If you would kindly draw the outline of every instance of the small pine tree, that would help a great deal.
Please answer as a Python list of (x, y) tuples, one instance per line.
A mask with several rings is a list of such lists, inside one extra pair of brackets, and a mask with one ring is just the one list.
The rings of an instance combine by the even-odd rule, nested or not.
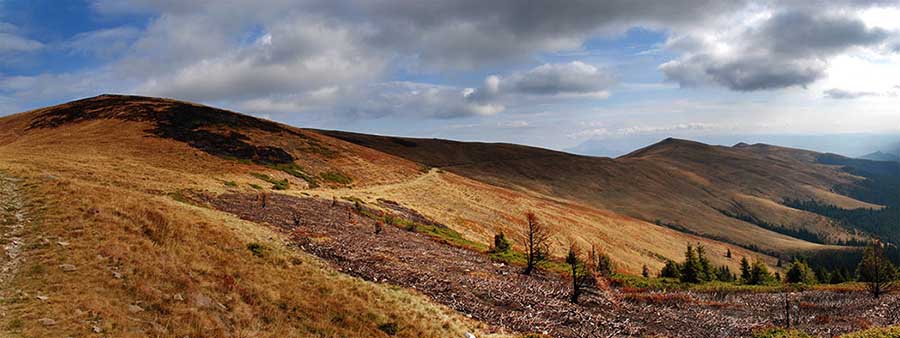
[(718, 268), (716, 274), (716, 279), (723, 282), (733, 282), (734, 280), (734, 276), (730, 270), (731, 269), (727, 266), (723, 265)]
[(597, 273), (601, 276), (606, 277), (610, 277), (614, 272), (614, 266), (610, 256), (608, 254), (600, 252), (597, 256)]
[(840, 284), (848, 281), (846, 274), (845, 275), (844, 269), (837, 269), (831, 273), (830, 276), (829, 283), (832, 284)]
[(650, 276), (650, 271), (647, 265), (645, 263), (642, 268), (642, 276), (645, 278), (649, 278)]
[(752, 265), (750, 271), (750, 279), (748, 284), (755, 285), (762, 285), (770, 283), (775, 279), (769, 271), (767, 266), (760, 260), (756, 260)]
[(660, 272), (659, 277), (664, 278), (674, 278), (681, 279), (681, 269), (677, 263), (671, 260), (668, 260), (663, 268)]
[(681, 268), (681, 282), (688, 283), (700, 283), (703, 279), (704, 271), (693, 247), (688, 244), (685, 254), (685, 261)]
[(830, 279), (830, 274), (824, 267), (820, 266), (815, 270), (815, 273), (817, 282), (822, 283), (828, 283), (831, 278)]
[(728, 248), (726, 252), (725, 257), (730, 259), (731, 257), (732, 259), (732, 254), (730, 250), (730, 248)]
[(746, 284), (750, 284), (751, 278), (751, 267), (749, 262), (746, 257), (742, 257), (740, 271), (741, 269), (741, 274), (740, 276), (741, 282)]
[(700, 277), (702, 282), (708, 281), (712, 281), (716, 279), (716, 270), (709, 260), (706, 256), (705, 248), (701, 245), (698, 245), (696, 249), (699, 265), (700, 263), (701, 271)]
[(805, 262), (799, 260), (795, 260), (791, 265), (791, 266), (786, 273), (786, 283), (796, 284), (800, 283), (805, 284), (816, 284), (816, 278), (813, 272)]

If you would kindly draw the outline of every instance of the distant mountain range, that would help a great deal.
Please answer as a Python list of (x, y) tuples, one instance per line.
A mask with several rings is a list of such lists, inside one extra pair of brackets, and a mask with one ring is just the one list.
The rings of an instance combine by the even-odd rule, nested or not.
[(868, 160), (879, 161), (883, 161), (900, 162), (900, 155), (892, 153), (877, 151), (872, 153), (861, 156), (859, 158)]

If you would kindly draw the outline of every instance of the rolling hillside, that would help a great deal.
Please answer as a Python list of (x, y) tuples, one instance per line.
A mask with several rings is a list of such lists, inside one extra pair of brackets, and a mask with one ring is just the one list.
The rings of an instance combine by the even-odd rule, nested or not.
[[(644, 265), (657, 272), (668, 259), (680, 259), (686, 245), (703, 244), (714, 264), (730, 266), (734, 272), (741, 257), (761, 259), (774, 266), (775, 256), (799, 251), (846, 250), (836, 242), (862, 237), (822, 216), (782, 205), (784, 199), (812, 199), (848, 208), (879, 207), (838, 193), (833, 187), (856, 185), (862, 178), (820, 161), (821, 154), (764, 145), (717, 147), (672, 138), (616, 159), (587, 157), (525, 146), (388, 137), (296, 128), (232, 112), (186, 102), (136, 96), (104, 95), (0, 118), (0, 172), (10, 215), (4, 238), (17, 252), (1, 282), (6, 283), (3, 324), (28, 336), (79, 335), (90, 332), (121, 336), (292, 336), (386, 336), (390, 331), (407, 337), (506, 333), (460, 313), (450, 302), (436, 302), (427, 292), (385, 284), (340, 269), (315, 253), (313, 244), (343, 248), (337, 238), (354, 241), (333, 227), (345, 223), (357, 232), (375, 221), (353, 214), (403, 211), (467, 246), (465, 253), (398, 232), (391, 236), (482, 262), (495, 234), (503, 232), (521, 249), (525, 213), (532, 210), (554, 233), (551, 254), (558, 258), (573, 244), (586, 250), (592, 246), (610, 255), (618, 271), (637, 275)], [(316, 206), (291, 216), (244, 209), (271, 200), (275, 207), (293, 211), (301, 202)], [(330, 235), (298, 245), (296, 229), (305, 221)], [(300, 215), (319, 215), (325, 205), (342, 209), (330, 219), (303, 220)]]
[[(818, 163), (813, 152), (762, 145), (740, 145), (733, 147), (718, 147), (684, 140), (668, 139), (617, 159), (580, 156), (542, 149), (506, 144), (469, 143), (439, 140), (386, 137), (323, 130), (322, 133), (490, 184), (515, 190), (560, 198), (650, 222), (662, 224), (685, 231), (774, 252), (825, 249), (827, 245), (858, 237), (825, 217), (783, 206), (783, 199), (813, 199), (848, 208), (879, 207), (832, 192), (834, 186), (852, 184), (861, 179), (832, 166)], [(785, 235), (801, 229), (816, 234), (818, 244)], [(760, 223), (787, 230), (774, 231), (761, 227)]]

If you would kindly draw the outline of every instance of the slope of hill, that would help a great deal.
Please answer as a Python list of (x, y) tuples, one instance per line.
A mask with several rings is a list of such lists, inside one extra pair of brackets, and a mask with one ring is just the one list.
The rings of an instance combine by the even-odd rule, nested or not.
[[(78, 335), (95, 332), (117, 336), (305, 336), (376, 336), (396, 333), (401, 336), (462, 336), (465, 331), (486, 334), (498, 330), (460, 314), (452, 301), (436, 303), (433, 295), (348, 276), (321, 259), (294, 241), (301, 216), (253, 212), (241, 215), (203, 203), (229, 195), (264, 205), (272, 194), (335, 206), (338, 200), (358, 201), (375, 212), (403, 210), (460, 234), (474, 252), (459, 255), (481, 263), (495, 233), (506, 233), (520, 249), (525, 212), (534, 211), (554, 232), (551, 254), (559, 258), (572, 243), (586, 249), (594, 245), (611, 256), (619, 271), (637, 274), (645, 264), (655, 272), (669, 259), (680, 259), (686, 245), (703, 244), (714, 264), (736, 269), (741, 257), (758, 258), (774, 266), (776, 253), (846, 249), (832, 243), (858, 236), (822, 216), (782, 205), (783, 198), (812, 199), (846, 207), (879, 207), (832, 191), (833, 186), (852, 186), (862, 179), (819, 154), (764, 145), (716, 147), (680, 140), (668, 140), (616, 159), (579, 156), (543, 149), (513, 145), (398, 138), (296, 128), (222, 110), (173, 100), (131, 96), (105, 95), (0, 118), (0, 169), (4, 177), (0, 193), (12, 195), (4, 235), (16, 257), (13, 272), (0, 277), (4, 286), (3, 327), (29, 336)], [(340, 231), (325, 237), (312, 237), (320, 246), (339, 248)], [(340, 202), (350, 215), (345, 221), (360, 229), (349, 203)], [(801, 239), (800, 230), (817, 235)]]
[[(294, 248), (282, 232), (187, 202), (184, 196), (189, 192), (257, 191), (250, 183), (268, 191), (272, 184), (250, 174), (261, 173), (290, 180), (290, 188), (305, 187), (310, 183), (274, 166), (253, 163), (294, 157), (295, 169), (316, 178), (320, 185), (350, 185), (326, 180), (319, 173), (340, 172), (352, 178), (354, 186), (393, 181), (418, 173), (417, 165), (337, 140), (320, 141), (319, 135), (232, 113), (173, 101), (136, 97), (102, 96), (0, 119), (0, 170), (4, 177), (13, 177), (22, 200), (23, 229), (4, 237), (4, 243), (19, 243), (17, 268), (3, 281), (0, 330), (9, 330), (27, 337), (105, 335), (120, 337), (172, 336), (210, 337), (315, 336), (387, 336), (386, 329), (408, 337), (483, 334), (483, 325), (410, 290), (365, 281), (339, 273), (315, 256)], [(170, 119), (157, 117), (150, 109), (164, 116), (174, 110), (179, 112)], [(200, 137), (182, 140), (185, 132), (196, 133)]]
[(825, 249), (823, 245), (785, 235), (801, 230), (816, 234), (819, 243), (836, 243), (858, 237), (825, 217), (783, 206), (781, 202), (787, 198), (818, 200), (850, 208), (878, 206), (833, 193), (831, 188), (837, 185), (850, 184), (860, 179), (833, 167), (816, 163), (816, 153), (763, 145), (728, 147), (718, 147), (682, 140), (668, 139), (617, 159), (580, 156), (540, 149), (506, 144), (462, 143), (450, 141), (384, 137), (323, 130), (322, 133), (491, 184), (520, 191), (558, 197), (613, 212), (766, 251), (780, 252)]
[(861, 159), (876, 161), (883, 161), (900, 162), (900, 155), (878, 151), (871, 153), (858, 157)]

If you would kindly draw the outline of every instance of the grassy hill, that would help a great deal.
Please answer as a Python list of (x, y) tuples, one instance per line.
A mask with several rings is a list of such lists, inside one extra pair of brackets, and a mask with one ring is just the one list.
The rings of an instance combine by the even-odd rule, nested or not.
[[(84, 335), (93, 332), (116, 336), (386, 336), (390, 333), (411, 337), (503, 334), (415, 290), (351, 277), (298, 246), (282, 220), (241, 218), (201, 203), (197, 197), (256, 196), (257, 202), (273, 195), (322, 201), (352, 201), (378, 212), (400, 208), (443, 227), (438, 231), (479, 254), (487, 250), (495, 234), (504, 232), (520, 250), (526, 211), (533, 211), (554, 233), (551, 255), (561, 257), (572, 244), (609, 253), (619, 272), (638, 274), (644, 264), (656, 272), (669, 259), (679, 259), (688, 244), (704, 245), (713, 263), (736, 269), (741, 257), (759, 258), (774, 266), (776, 253), (846, 249), (835, 242), (862, 237), (818, 214), (783, 206), (783, 199), (813, 199), (848, 208), (880, 206), (838, 193), (834, 186), (855, 186), (863, 179), (814, 153), (765, 145), (718, 147), (671, 139), (616, 159), (587, 157), (525, 146), (388, 137), (296, 128), (232, 112), (180, 101), (132, 96), (104, 95), (0, 118), (0, 172), (6, 205), (2, 238), (17, 258), (3, 262), (10, 272), (0, 276), (4, 301), (0, 328), (26, 336)], [(800, 229), (821, 237), (800, 238)]]
[[(782, 206), (783, 199), (813, 199), (850, 208), (878, 206), (831, 192), (833, 186), (854, 183), (860, 179), (837, 168), (815, 162), (815, 153), (765, 145), (718, 147), (684, 140), (668, 139), (617, 159), (582, 156), (523, 146), (375, 136), (323, 130), (322, 133), (490, 184), (520, 191), (555, 197), (642, 220), (666, 225), (689, 232), (771, 252), (829, 249), (821, 243), (831, 244), (859, 237), (826, 217)], [(817, 235), (821, 239), (816, 243), (786, 235), (801, 229)]]

